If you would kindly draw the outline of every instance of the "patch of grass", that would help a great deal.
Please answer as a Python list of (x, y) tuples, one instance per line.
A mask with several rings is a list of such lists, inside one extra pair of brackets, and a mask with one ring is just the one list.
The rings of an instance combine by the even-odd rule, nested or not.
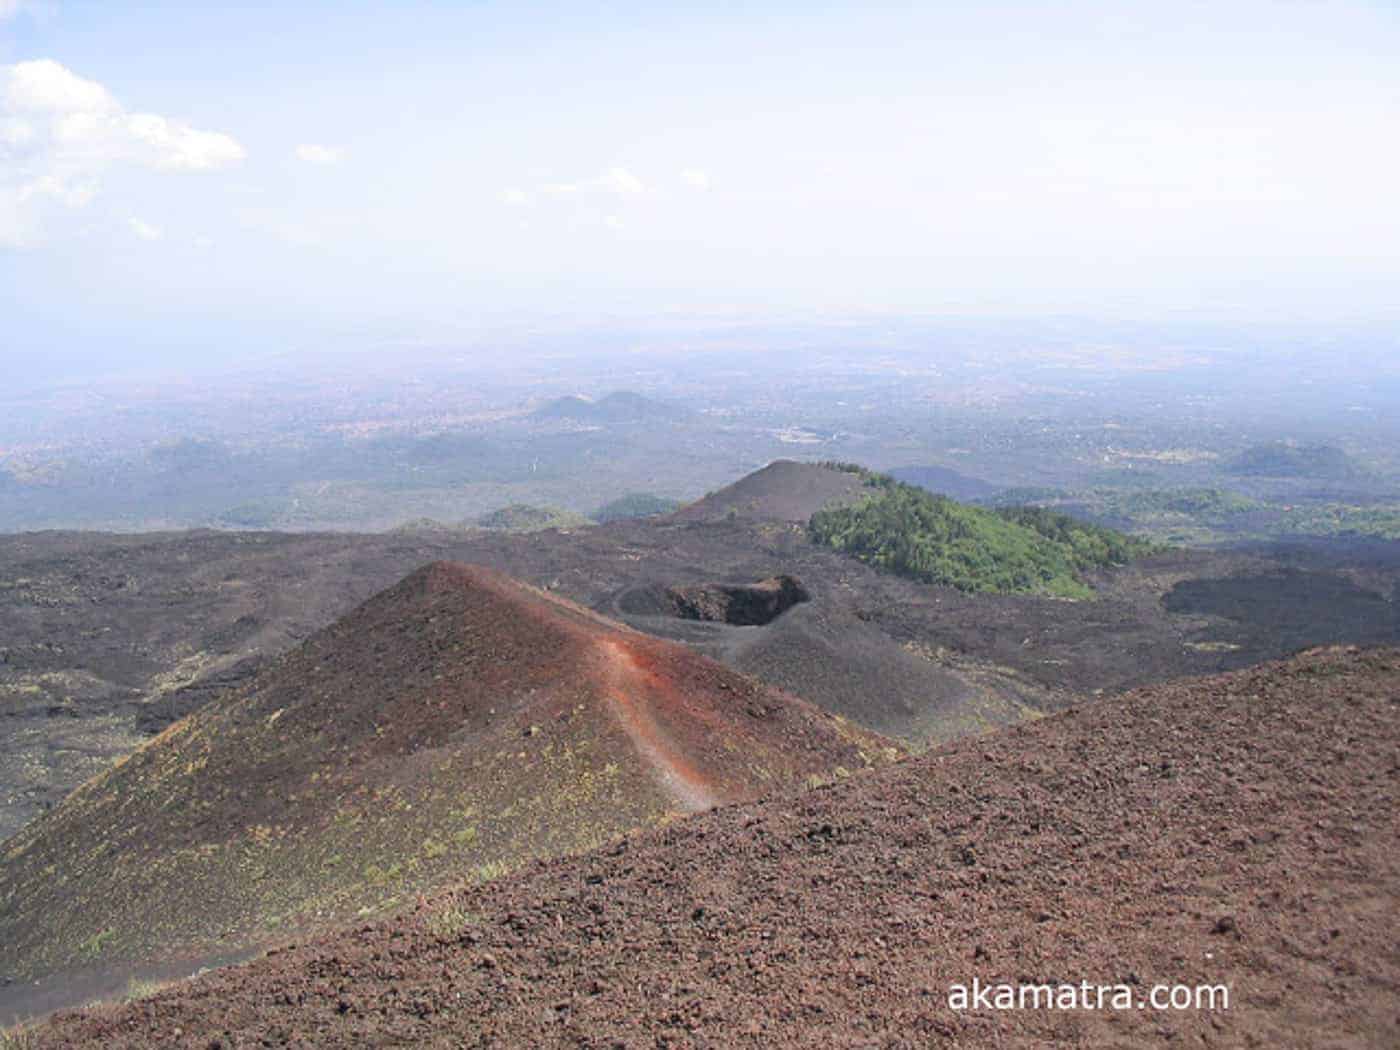
[(124, 996), (126, 1002), (135, 1001), (149, 998), (169, 986), (170, 982), (141, 979), (134, 977), (129, 980)]
[(459, 903), (455, 902), (427, 916), (424, 924), (426, 929), (435, 935), (447, 939), (454, 939), (469, 927), (478, 924), (481, 920), (481, 914), (469, 910)]
[(496, 860), (480, 865), (475, 872), (475, 876), (478, 882), (489, 882), (505, 875), (510, 871), (509, 867), (504, 861)]
[(31, 1024), (17, 1024), (8, 1028), (0, 1029), (0, 1050), (31, 1050), (38, 1045), (35, 1029)]
[(401, 873), (401, 866), (396, 862), (385, 867), (372, 863), (365, 865), (362, 871), (363, 879), (371, 885), (382, 886), (397, 878)]
[(79, 955), (86, 959), (92, 959), (98, 957), (116, 934), (111, 928), (106, 928), (93, 935), (79, 946)]

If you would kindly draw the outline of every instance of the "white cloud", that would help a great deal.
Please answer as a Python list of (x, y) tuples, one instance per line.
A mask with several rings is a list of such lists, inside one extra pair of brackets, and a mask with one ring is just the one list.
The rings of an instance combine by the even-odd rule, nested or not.
[(193, 172), (213, 171), (237, 163), (246, 155), (242, 146), (227, 134), (202, 130), (157, 114), (128, 112), (100, 83), (78, 76), (53, 60), (41, 59), (0, 67), (0, 244), (25, 245), (40, 238), (46, 215), (58, 207), (71, 210), (86, 207), (98, 195), (105, 171), (121, 164), (156, 171)]
[(599, 188), (623, 196), (637, 195), (645, 192), (645, 186), (638, 178), (625, 168), (619, 167), (612, 167), (596, 181)]
[(501, 201), (508, 206), (517, 207), (523, 206), (529, 204), (530, 200), (529, 195), (519, 188), (512, 187), (503, 191), (500, 196)]
[(684, 169), (681, 173), (681, 179), (690, 186), (699, 190), (708, 190), (711, 184), (709, 176), (706, 172), (696, 169)]
[[(596, 177), (583, 181), (547, 183), (538, 187), (535, 192), (548, 198), (580, 198), (586, 195), (611, 194), (620, 197), (633, 197), (645, 194), (648, 188), (637, 176), (624, 167), (614, 166)], [(524, 190), (512, 189), (506, 191), (501, 198), (508, 203), (523, 203), (530, 198)]]
[(214, 170), (236, 163), (245, 157), (244, 149), (233, 139), (223, 133), (200, 131), (153, 114), (135, 114), (126, 118), (127, 130), (134, 139), (150, 148), (144, 160), (154, 167), (171, 170), (192, 171)]
[(308, 144), (298, 145), (295, 150), (295, 157), (304, 162), (322, 165), (331, 165), (339, 163), (343, 159), (344, 153), (342, 149), (319, 144)]
[(8, 67), (4, 93), (5, 107), (12, 112), (51, 113), (112, 113), (120, 108), (113, 97), (97, 82), (77, 76), (55, 61), (44, 59), (22, 62)]
[(129, 227), (135, 235), (144, 240), (155, 241), (162, 239), (164, 233), (159, 229), (134, 216), (128, 219)]

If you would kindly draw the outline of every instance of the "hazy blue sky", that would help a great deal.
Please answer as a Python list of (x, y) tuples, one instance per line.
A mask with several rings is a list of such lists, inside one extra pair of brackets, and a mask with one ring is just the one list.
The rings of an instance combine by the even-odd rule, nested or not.
[(1396, 316), (1400, 270), (1400, 4), (1304, 0), (921, 3), (228, 3), (0, 0), (0, 353), (18, 360), (236, 345), (381, 325), (469, 323), (482, 312), (586, 312), (720, 309), (1210, 316)]

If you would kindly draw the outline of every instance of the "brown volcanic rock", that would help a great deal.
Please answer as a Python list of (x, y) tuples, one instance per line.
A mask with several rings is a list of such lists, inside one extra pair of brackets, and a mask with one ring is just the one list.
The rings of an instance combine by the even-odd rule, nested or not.
[(493, 876), (528, 859), (587, 848), (626, 830), (679, 814), (755, 797), (796, 781), (887, 757), (888, 743), (681, 647), (635, 632), (564, 600), (486, 569), (439, 562), (416, 572), (260, 672), (249, 683), (199, 709), (7, 842), (0, 873), (0, 973), (24, 977), (235, 952), (295, 929), (348, 920), (363, 910), (467, 878)]
[[(717, 811), (626, 839), (584, 857), (556, 859), (399, 915), (172, 987), (142, 1002), (58, 1016), (32, 1034), (33, 1046), (585, 1046), (908, 1047), (1137, 1046), (1392, 1047), (1400, 1024), (1400, 806), (1400, 652), (1332, 650), (1244, 672), (1154, 687), (1103, 700), (807, 793)], [(1229, 1010), (952, 1010), (948, 1004), (950, 984), (980, 981), (1124, 986), (1140, 999), (1157, 983), (1228, 986)]]

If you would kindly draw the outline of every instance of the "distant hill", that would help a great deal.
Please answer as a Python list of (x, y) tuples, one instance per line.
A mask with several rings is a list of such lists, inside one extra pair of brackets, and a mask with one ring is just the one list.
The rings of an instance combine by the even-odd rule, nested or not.
[(576, 395), (563, 397), (549, 401), (534, 411), (534, 417), (543, 420), (569, 420), (598, 424), (677, 421), (688, 417), (691, 413), (682, 407), (652, 399), (630, 391), (615, 391), (596, 400)]
[(680, 505), (678, 501), (648, 493), (631, 493), (603, 505), (593, 513), (592, 518), (600, 523), (653, 516), (672, 512)]
[[(1400, 741), (1400, 653), (1324, 650), (1258, 669), (1141, 689), (950, 746), (823, 789), (720, 810), (595, 851), (453, 893), (232, 969), (210, 973), (136, 1003), (61, 1015), (24, 1036), (24, 1048), (273, 1045), (865, 1047), (1394, 1047), (1399, 960), (1394, 925), (1400, 882), (1394, 788)], [(991, 1003), (1008, 987), (1014, 1008), (996, 1010), (955, 996), (977, 981)]]
[(1356, 461), (1341, 449), (1321, 444), (1294, 444), (1286, 442), (1274, 442), (1253, 446), (1245, 450), (1225, 464), (1225, 470), (1233, 475), (1290, 478), (1307, 478), (1321, 480), (1348, 480), (1363, 476), (1365, 472)]
[(454, 535), (467, 531), (470, 527), (465, 525), (448, 523), (428, 517), (421, 517), (400, 523), (387, 531), (394, 535), (414, 536)]
[(726, 519), (787, 521), (805, 524), (814, 513), (834, 503), (851, 501), (866, 491), (866, 476), (860, 468), (844, 465), (805, 463), (788, 460), (778, 460), (726, 487), (680, 509), (674, 517), (682, 521), (713, 521)]
[(678, 645), (632, 631), (562, 599), (485, 569), (437, 562), (418, 571), (170, 728), (6, 842), (0, 884), (0, 973), (29, 979), (48, 973), (237, 952), (292, 930), (318, 927), (465, 878), (488, 878), (531, 859), (584, 849), (625, 830), (882, 760), (890, 744)]
[(1121, 564), (1151, 549), (1149, 544), (1109, 529), (1037, 507), (1014, 507), (991, 510), (957, 502), (881, 475), (870, 475), (870, 491), (853, 504), (820, 510), (810, 518), (808, 530), (814, 542), (840, 550), (868, 563), (914, 579), (970, 591), (1006, 593), (1042, 593), (1066, 597), (1088, 597), (1093, 593), (1081, 579), (1084, 571)]
[(582, 515), (555, 507), (524, 504), (512, 504), (481, 516), (477, 520), (478, 525), (485, 528), (517, 532), (530, 532), (553, 528), (558, 529), (586, 526), (592, 523)]
[(225, 444), (217, 440), (205, 438), (184, 437), (175, 440), (158, 444), (151, 448), (147, 455), (149, 462), (159, 470), (177, 473), (192, 471), (203, 471), (225, 468), (233, 458), (231, 452)]
[(966, 475), (947, 467), (932, 465), (895, 468), (888, 473), (897, 480), (959, 500), (967, 501), (988, 498), (1001, 491), (1000, 487), (978, 478)]

